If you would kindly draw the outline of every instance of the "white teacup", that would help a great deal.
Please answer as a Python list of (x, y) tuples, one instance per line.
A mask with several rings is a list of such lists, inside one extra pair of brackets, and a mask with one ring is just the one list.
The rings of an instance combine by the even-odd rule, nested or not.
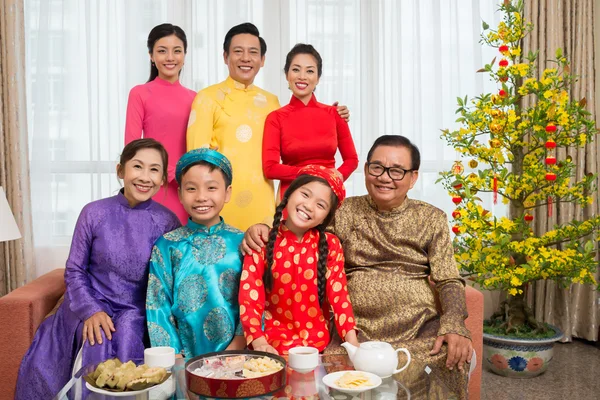
[(169, 370), (174, 366), (175, 362), (175, 349), (171, 347), (165, 346), (157, 347), (148, 348), (144, 350), (144, 362), (147, 366), (152, 367), (162, 367)]
[(296, 371), (301, 373), (305, 373), (309, 372), (313, 370), (317, 367), (319, 360), (319, 352), (317, 348), (311, 347), (297, 347), (289, 349), (289, 353), (288, 362), (290, 367)]

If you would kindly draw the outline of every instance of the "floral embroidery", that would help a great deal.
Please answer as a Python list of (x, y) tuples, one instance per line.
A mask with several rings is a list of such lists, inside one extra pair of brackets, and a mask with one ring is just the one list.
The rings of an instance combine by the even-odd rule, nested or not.
[(179, 268), (183, 257), (183, 253), (178, 249), (176, 248), (172, 248), (171, 251), (171, 255), (172, 275), (175, 276), (178, 274)]
[(176, 229), (163, 235), (164, 238), (170, 241), (178, 242), (189, 237), (193, 232), (188, 226), (183, 226), (181, 227)]
[(196, 353), (193, 351), (196, 341), (196, 337), (192, 327), (186, 320), (182, 319), (179, 324), (179, 335), (182, 345), (185, 354), (189, 354), (191, 355)]
[(152, 346), (156, 347), (159, 346), (170, 346), (170, 337), (166, 330), (158, 324), (149, 321), (148, 326), (149, 335), (151, 339)]
[(158, 247), (154, 246), (152, 250), (151, 258), (150, 261), (155, 264), (159, 266), (160, 269), (164, 269), (164, 260), (161, 252)]
[(166, 297), (159, 279), (155, 274), (151, 273), (150, 272), (148, 282), (148, 287), (146, 304), (146, 308), (152, 310), (156, 310), (160, 308), (164, 303), (166, 301)]
[(219, 289), (223, 297), (226, 301), (231, 302), (238, 295), (239, 289), (239, 282), (240, 274), (232, 269), (228, 269), (221, 273), (219, 280)]
[(226, 253), (226, 242), (221, 236), (207, 236), (209, 237), (196, 236), (192, 241), (193, 246), (192, 253), (199, 264), (208, 265), (214, 265), (224, 257)]
[(194, 312), (202, 307), (206, 301), (208, 292), (205, 279), (200, 274), (194, 274), (188, 276), (181, 282), (177, 296), (177, 300), (178, 308), (185, 314), (193, 313)]
[(226, 310), (222, 307), (217, 307), (210, 311), (205, 320), (203, 326), (205, 336), (210, 341), (214, 343), (220, 343), (231, 340), (233, 333), (233, 327)]

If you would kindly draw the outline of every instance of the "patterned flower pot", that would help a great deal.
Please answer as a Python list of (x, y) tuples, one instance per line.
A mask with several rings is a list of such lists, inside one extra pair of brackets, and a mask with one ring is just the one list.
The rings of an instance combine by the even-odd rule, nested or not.
[(514, 378), (531, 378), (539, 375), (546, 371), (550, 362), (553, 357), (553, 343), (563, 338), (563, 334), (557, 327), (551, 326), (555, 333), (555, 335), (549, 338), (539, 339), (522, 339), (502, 337), (484, 333), (483, 336), (483, 364), (487, 366), (489, 370), (499, 375)]

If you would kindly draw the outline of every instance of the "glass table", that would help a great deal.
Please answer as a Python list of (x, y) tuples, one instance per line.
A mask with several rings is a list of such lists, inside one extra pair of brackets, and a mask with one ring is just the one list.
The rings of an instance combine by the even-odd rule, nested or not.
[[(312, 399), (339, 400), (430, 399), (453, 399), (457, 398), (442, 381), (436, 369), (414, 359), (407, 369), (389, 378), (384, 379), (381, 385), (376, 388), (357, 395), (352, 395), (330, 389), (322, 383), (322, 379), (326, 374), (338, 371), (353, 370), (352, 364), (346, 355), (321, 355), (319, 366), (311, 373), (301, 374), (288, 367), (286, 384), (280, 390), (260, 399), (292, 399), (305, 400)], [(181, 400), (194, 400), (203, 398), (187, 390), (185, 375), (185, 359), (177, 359), (169, 380), (145, 393), (135, 396), (122, 396), (126, 393), (121, 393), (119, 397), (88, 392), (83, 394), (81, 388), (86, 385), (82, 377), (95, 370), (95, 365), (86, 366), (79, 371), (54, 399), (57, 400), (78, 399), (91, 400), (110, 400), (114, 399), (129, 400)]]

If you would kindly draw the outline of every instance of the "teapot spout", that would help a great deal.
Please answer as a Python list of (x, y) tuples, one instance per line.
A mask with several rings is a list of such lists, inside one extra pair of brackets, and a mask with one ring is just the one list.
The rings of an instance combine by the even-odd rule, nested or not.
[(358, 348), (350, 343), (349, 342), (345, 342), (340, 345), (345, 348), (351, 361), (353, 361), (356, 351)]

